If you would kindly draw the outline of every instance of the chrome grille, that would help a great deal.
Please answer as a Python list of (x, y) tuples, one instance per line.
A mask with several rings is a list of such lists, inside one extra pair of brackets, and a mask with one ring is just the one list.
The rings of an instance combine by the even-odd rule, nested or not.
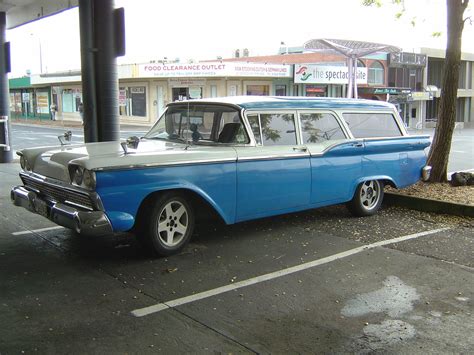
[(52, 185), (24, 175), (23, 174), (22, 179), (25, 186), (37, 191), (41, 194), (48, 198), (58, 202), (80, 206), (84, 207), (88, 209), (94, 209), (94, 205), (89, 195), (81, 193), (77, 191), (67, 189), (63, 187), (59, 186)]

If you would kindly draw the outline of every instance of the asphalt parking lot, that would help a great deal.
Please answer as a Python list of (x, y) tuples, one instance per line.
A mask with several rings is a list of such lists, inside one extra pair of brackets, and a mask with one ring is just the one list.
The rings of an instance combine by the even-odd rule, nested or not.
[(10, 203), (9, 192), (12, 186), (20, 183), (17, 175), (19, 164), (1, 164), (0, 169), (0, 354), (39, 353), (310, 353), (382, 352), (395, 353), (471, 353), (474, 348), (474, 219), (429, 214), (385, 206), (378, 215), (367, 218), (352, 218), (342, 205), (228, 226), (213, 224), (199, 225), (191, 243), (180, 255), (167, 258), (152, 259), (144, 255), (130, 234), (101, 238), (82, 238)]

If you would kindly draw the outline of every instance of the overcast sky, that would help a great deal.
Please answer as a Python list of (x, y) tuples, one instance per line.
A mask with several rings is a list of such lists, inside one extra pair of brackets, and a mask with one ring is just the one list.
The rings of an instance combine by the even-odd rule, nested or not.
[[(125, 7), (126, 25), (126, 56), (119, 59), (119, 63), (138, 63), (152, 60), (181, 58), (181, 61), (231, 57), (235, 49), (249, 48), (250, 55), (276, 54), (282, 41), (289, 46), (300, 46), (306, 41), (316, 38), (335, 38), (378, 42), (400, 46), (409, 51), (419, 47), (446, 48), (446, 0), (405, 0), (405, 14), (401, 20), (396, 20), (394, 15), (402, 9), (389, 4), (380, 8), (369, 8), (361, 6), (361, 0), (295, 0), (284, 2), (269, 0), (181, 0), (176, 2), (149, 0), (116, 0), (116, 7)], [(78, 8), (8, 31), (7, 38), (11, 42), (12, 54), (12, 77), (23, 76), (28, 69), (34, 74), (40, 72), (40, 51), (44, 73), (80, 68)], [(474, 52), (474, 26), (467, 24), (464, 31), (463, 51)], [(432, 32), (443, 32), (441, 37), (432, 37)], [(415, 27), (410, 23), (415, 17)], [(468, 11), (472, 15), (472, 3)]]

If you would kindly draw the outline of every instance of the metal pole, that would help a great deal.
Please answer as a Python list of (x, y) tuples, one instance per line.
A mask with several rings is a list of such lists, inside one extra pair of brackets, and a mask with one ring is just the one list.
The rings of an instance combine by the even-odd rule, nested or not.
[(13, 154), (11, 146), (11, 126), (9, 118), (9, 92), (8, 77), (7, 73), (10, 71), (9, 65), (10, 61), (9, 46), (6, 42), (6, 12), (0, 12), (0, 163), (10, 163), (13, 159)]
[(96, 74), (98, 129), (99, 141), (106, 141), (119, 140), (120, 133), (118, 93), (119, 92), (115, 45), (114, 26), (115, 22), (114, 11), (114, 0), (103, 0), (99, 1), (94, 1), (94, 17), (93, 17), (95, 33), (94, 34), (96, 46), (98, 50), (96, 60)]
[(92, 0), (81, 0), (79, 3), (80, 40), (81, 50), (81, 63), (83, 102), (83, 110), (84, 138), (85, 142), (95, 142), (99, 141), (97, 125), (97, 101), (95, 69), (95, 65), (94, 60), (95, 56), (93, 32), (93, 8)]
[(117, 51), (116, 36), (114, 30), (116, 26), (116, 18), (113, 0), (79, 0), (81, 35), (81, 52), (83, 80), (83, 99), (85, 130), (85, 142), (119, 140), (120, 127), (119, 122), (118, 87), (118, 78), (116, 61)]
[(353, 68), (352, 59), (351, 57), (348, 57), (348, 81), (347, 94), (347, 98), (351, 98), (352, 96), (352, 72)]
[(357, 80), (357, 73), (358, 63), (358, 59), (357, 57), (353, 57), (353, 71), (352, 76), (353, 74), (354, 90), (354, 95), (353, 97), (357, 99), (358, 97)]

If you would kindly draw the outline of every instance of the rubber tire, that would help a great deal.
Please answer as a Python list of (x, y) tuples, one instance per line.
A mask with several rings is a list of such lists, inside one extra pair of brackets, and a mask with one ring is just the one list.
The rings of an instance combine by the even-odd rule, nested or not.
[[(137, 232), (137, 238), (146, 249), (146, 252), (150, 253), (153, 256), (170, 256), (178, 253), (185, 247), (192, 237), (195, 223), (195, 213), (191, 205), (183, 194), (168, 192), (157, 197), (148, 207), (141, 212), (148, 215), (143, 216), (141, 225)], [(177, 245), (172, 247), (165, 245), (158, 235), (157, 222), (164, 207), (172, 201), (180, 202), (186, 209), (188, 216), (188, 226), (183, 238)]]
[(379, 180), (374, 180), (372, 181), (378, 185), (380, 195), (376, 204), (376, 205), (369, 209), (364, 206), (361, 200), (361, 191), (365, 183), (370, 181), (365, 181), (359, 184), (357, 188), (351, 201), (346, 204), (347, 207), (351, 214), (358, 217), (362, 217), (374, 215), (381, 207), (384, 195), (384, 183)]

